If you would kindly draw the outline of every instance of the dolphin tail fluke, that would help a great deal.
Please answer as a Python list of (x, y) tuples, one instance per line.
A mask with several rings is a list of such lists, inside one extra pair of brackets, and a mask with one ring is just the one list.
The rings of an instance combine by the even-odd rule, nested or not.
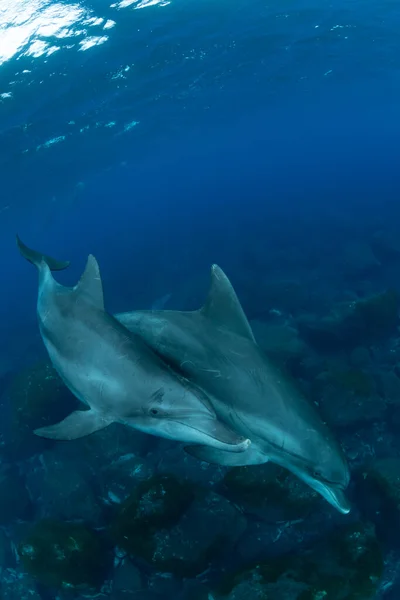
[(95, 411), (91, 410), (77, 411), (72, 413), (62, 421), (56, 424), (50, 426), (37, 429), (33, 432), (38, 436), (50, 439), (61, 440), (72, 440), (84, 437), (104, 428), (111, 424), (112, 420), (106, 418)]
[(18, 235), (16, 237), (17, 246), (21, 254), (25, 259), (33, 264), (39, 268), (42, 261), (47, 264), (47, 265), (51, 271), (57, 271), (66, 269), (70, 265), (70, 261), (58, 261), (51, 257), (31, 249), (22, 242)]

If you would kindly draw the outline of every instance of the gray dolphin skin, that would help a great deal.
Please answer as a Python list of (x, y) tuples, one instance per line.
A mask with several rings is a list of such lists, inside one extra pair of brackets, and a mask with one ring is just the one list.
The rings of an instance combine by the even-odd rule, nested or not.
[(171, 365), (197, 384), (207, 393), (219, 418), (241, 435), (252, 441), (245, 453), (233, 454), (199, 445), (187, 448), (188, 452), (202, 460), (221, 465), (237, 466), (273, 462), (286, 468), (323, 496), (331, 505), (344, 514), (350, 512), (350, 505), (344, 493), (350, 478), (349, 468), (342, 450), (312, 404), (308, 402), (285, 376), (274, 368), (256, 343), (250, 326), (230, 281), (218, 266), (213, 265), (211, 272), (211, 285), (206, 303), (200, 310), (188, 312), (172, 311), (137, 311), (115, 315), (117, 319), (130, 330), (138, 334)]
[(17, 236), (17, 244), (21, 254), (38, 268), (39, 284), (37, 310), (40, 332), (51, 361), (64, 382), (76, 397), (88, 406), (90, 410), (79, 410), (72, 413), (61, 422), (35, 431), (37, 435), (47, 438), (65, 440), (77, 439), (106, 427), (113, 422), (118, 422), (153, 435), (193, 444), (203, 444), (226, 451), (239, 452), (246, 450), (250, 442), (231, 430), (218, 420), (209, 400), (203, 391), (183, 377), (173, 372), (171, 368), (147, 346), (139, 336), (128, 331), (104, 309), (102, 284), (98, 265), (92, 254), (88, 258), (86, 268), (78, 284), (72, 288), (65, 287), (55, 281), (50, 271), (65, 269), (69, 263), (57, 261), (30, 249)]

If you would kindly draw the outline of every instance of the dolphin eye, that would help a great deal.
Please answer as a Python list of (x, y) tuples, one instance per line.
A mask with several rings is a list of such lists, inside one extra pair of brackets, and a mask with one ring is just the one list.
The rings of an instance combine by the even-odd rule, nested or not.
[(158, 409), (154, 408), (150, 409), (150, 414), (153, 416), (157, 416), (159, 413)]
[(314, 478), (319, 479), (323, 479), (322, 473), (320, 471), (316, 470), (313, 470), (315, 471), (311, 471), (313, 472), (311, 473)]

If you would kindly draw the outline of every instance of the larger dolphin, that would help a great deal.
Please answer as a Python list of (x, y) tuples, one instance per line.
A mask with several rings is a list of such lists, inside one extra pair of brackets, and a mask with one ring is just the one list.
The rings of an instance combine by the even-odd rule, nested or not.
[(233, 451), (243, 451), (250, 443), (218, 421), (207, 396), (199, 389), (183, 377), (176, 374), (149, 348), (139, 336), (131, 333), (104, 309), (102, 284), (98, 265), (94, 257), (90, 255), (84, 272), (78, 284), (72, 288), (65, 287), (55, 281), (50, 271), (66, 268), (69, 263), (63, 263), (30, 249), (17, 238), (17, 243), (21, 254), (39, 269), (39, 284), (37, 312), (41, 336), (53, 365), (67, 386), (90, 410), (76, 410), (60, 423), (39, 429), (34, 432), (41, 436), (54, 439), (76, 439), (101, 429), (113, 422), (119, 422), (153, 435), (191, 443), (208, 444), (215, 448)]
[(188, 312), (172, 311), (139, 311), (117, 314), (116, 318), (130, 330), (141, 335), (144, 340), (173, 366), (204, 389), (210, 398), (219, 418), (241, 435), (251, 440), (251, 446), (243, 453), (234, 454), (201, 446), (187, 448), (190, 453), (205, 461), (223, 465), (236, 466), (262, 463), (271, 461), (285, 467), (322, 495), (327, 501), (342, 513), (349, 513), (350, 507), (344, 493), (350, 478), (348, 465), (340, 447), (314, 408), (284, 376), (272, 366), (255, 341), (252, 331), (231, 283), (220, 268), (214, 264), (211, 271), (211, 285), (206, 303), (200, 310)]

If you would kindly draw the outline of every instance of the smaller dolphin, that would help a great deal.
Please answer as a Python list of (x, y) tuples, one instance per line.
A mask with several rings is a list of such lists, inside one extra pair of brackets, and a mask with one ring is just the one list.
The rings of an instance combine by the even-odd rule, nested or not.
[(251, 440), (251, 445), (244, 453), (234, 454), (203, 446), (191, 446), (187, 452), (205, 461), (228, 466), (259, 464), (270, 461), (285, 467), (319, 493), (333, 506), (342, 513), (349, 513), (350, 507), (344, 493), (349, 483), (349, 469), (342, 450), (314, 408), (281, 372), (275, 369), (256, 343), (253, 333), (230, 281), (217, 265), (213, 265), (211, 272), (211, 285), (206, 303), (200, 310), (188, 312), (172, 311), (137, 311), (115, 315), (117, 319), (131, 331), (141, 335), (147, 344), (175, 368), (202, 388), (207, 394), (219, 418), (238, 433)]
[(199, 443), (230, 451), (239, 452), (248, 448), (249, 442), (230, 430), (218, 420), (206, 395), (198, 388), (183, 377), (176, 374), (149, 348), (139, 336), (131, 333), (104, 309), (102, 282), (97, 261), (91, 254), (88, 258), (86, 268), (78, 284), (71, 288), (64, 287), (54, 280), (50, 270), (62, 270), (68, 266), (69, 262), (60, 262), (30, 249), (17, 236), (17, 244), (21, 254), (39, 269), (39, 284), (37, 310), (40, 332), (52, 363), (66, 385), (90, 410), (76, 410), (60, 423), (35, 430), (36, 435), (48, 438), (64, 440), (76, 439), (90, 434), (107, 426), (113, 422), (118, 422), (157, 436), (190, 443)]

